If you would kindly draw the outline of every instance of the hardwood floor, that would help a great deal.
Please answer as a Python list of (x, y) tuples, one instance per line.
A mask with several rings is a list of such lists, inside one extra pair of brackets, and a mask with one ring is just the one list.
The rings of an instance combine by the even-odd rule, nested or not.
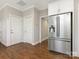
[(52, 52), (49, 52), (47, 46), (48, 45), (46, 40), (45, 42), (44, 40), (44, 42), (35, 46), (33, 46), (29, 44), (25, 43), (21, 43), (8, 47), (8, 48), (4, 46), (1, 44), (0, 45), (0, 59), (79, 59), (79, 58), (71, 58), (68, 56), (56, 53)]

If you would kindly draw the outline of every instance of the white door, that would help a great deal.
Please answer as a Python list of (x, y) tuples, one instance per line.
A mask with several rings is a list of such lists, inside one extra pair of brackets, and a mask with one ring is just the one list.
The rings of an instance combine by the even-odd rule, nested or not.
[(19, 43), (22, 42), (22, 20), (21, 16), (13, 15), (11, 15), (10, 18), (10, 43), (13, 44)]
[(33, 42), (33, 17), (31, 16), (26, 17), (28, 16), (24, 16), (24, 21), (23, 22), (24, 26), (23, 24), (24, 30), (24, 42), (31, 43)]

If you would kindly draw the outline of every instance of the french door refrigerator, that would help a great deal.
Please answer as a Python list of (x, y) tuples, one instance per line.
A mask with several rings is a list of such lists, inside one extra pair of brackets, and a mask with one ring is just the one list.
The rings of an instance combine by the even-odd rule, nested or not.
[(51, 51), (53, 51), (66, 54), (71, 55), (72, 55), (72, 12), (68, 12), (66, 13), (58, 14), (56, 15), (52, 15), (48, 17), (48, 29), (49, 27), (48, 31), (49, 29), (48, 38), (48, 49)]

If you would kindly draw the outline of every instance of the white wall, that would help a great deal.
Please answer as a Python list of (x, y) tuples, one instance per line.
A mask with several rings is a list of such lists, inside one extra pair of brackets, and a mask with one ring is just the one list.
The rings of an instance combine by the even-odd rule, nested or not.
[(5, 32), (2, 25), (3, 25), (4, 18), (3, 20), (4, 16), (3, 15), (3, 10), (0, 10), (0, 42), (4, 44), (5, 43), (7, 43), (4, 41), (7, 41), (2, 39), (5, 38), (4, 32), (5, 34)]
[(2, 11), (0, 11), (0, 41), (2, 41)]
[(40, 39), (39, 41), (39, 28), (40, 30), (39, 26), (40, 16), (39, 10), (36, 8), (34, 8), (34, 44), (35, 44), (39, 43)]
[(24, 38), (23, 36), (24, 42), (25, 42), (33, 44), (34, 40), (34, 33), (33, 35), (34, 27), (34, 8), (31, 8), (23, 12), (23, 28)]
[(75, 0), (74, 3), (74, 16), (73, 20), (74, 18), (73, 25), (74, 26), (73, 33), (73, 40), (74, 38), (73, 42), (73, 46), (74, 54), (73, 52), (74, 56), (77, 56), (77, 43), (78, 39), (77, 41), (78, 37), (78, 9), (77, 9), (78, 7), (78, 3), (77, 2), (79, 1)]
[[(7, 20), (6, 20), (8, 15), (5, 10), (5, 9), (4, 7), (1, 11), (0, 9), (1, 14), (0, 12), (1, 18), (2, 22), (1, 20), (2, 29), (1, 27), (2, 35), (2, 37), (0, 42), (6, 46), (7, 44), (7, 31), (6, 33), (7, 29), (6, 28)], [(6, 16), (6, 14), (7, 14), (7, 15)]]
[(79, 0), (74, 0), (74, 51), (75, 51), (74, 55), (79, 57)]
[[(30, 43), (34, 45), (38, 43), (39, 43), (39, 18), (40, 20), (39, 15), (39, 10), (35, 8), (31, 8), (23, 12), (23, 14), (24, 22), (25, 22), (25, 20), (32, 20), (29, 22), (26, 21), (26, 23), (27, 24), (23, 23), (25, 24), (26, 27), (25, 28), (24, 26), (24, 32), (29, 32), (29, 34), (30, 35), (26, 36), (27, 38), (24, 37), (24, 41), (25, 42), (26, 42)], [(27, 28), (31, 30), (27, 31), (25, 31), (26, 30), (27, 30)], [(26, 35), (28, 34), (25, 34), (23, 35), (25, 36)], [(28, 25), (27, 27), (26, 25), (29, 24)], [(27, 19), (27, 18), (28, 18), (29, 19)], [(31, 25), (30, 26), (30, 24), (31, 24)], [(30, 28), (30, 27), (31, 27), (32, 28)]]
[(78, 10), (78, 16), (77, 14), (78, 20), (78, 36), (77, 47), (78, 54), (77, 54), (79, 57), (79, 0), (77, 0), (78, 8), (77, 6)]

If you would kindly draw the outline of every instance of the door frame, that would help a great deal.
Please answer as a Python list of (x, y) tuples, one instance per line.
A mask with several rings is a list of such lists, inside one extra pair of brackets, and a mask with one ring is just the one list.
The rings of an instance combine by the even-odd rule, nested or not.
[(40, 22), (39, 27), (40, 27), (39, 32), (39, 36), (40, 42), (39, 40), (40, 44), (42, 42), (41, 37), (41, 28), (42, 18), (47, 17), (49, 16), (47, 15), (43, 16), (40, 17)]

